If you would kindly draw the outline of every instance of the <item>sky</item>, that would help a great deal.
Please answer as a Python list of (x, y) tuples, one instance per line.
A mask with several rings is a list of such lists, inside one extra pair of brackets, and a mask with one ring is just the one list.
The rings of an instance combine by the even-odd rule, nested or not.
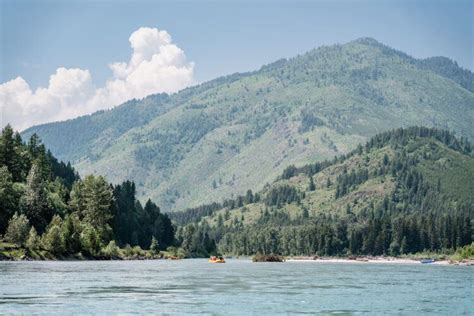
[(0, 124), (10, 123), (19, 131), (35, 124), (67, 119), (112, 107), (132, 98), (142, 98), (149, 94), (162, 92), (173, 93), (188, 86), (232, 73), (249, 71), (281, 58), (295, 56), (318, 46), (345, 43), (361, 37), (372, 37), (385, 44), (419, 58), (434, 56), (446, 56), (456, 61), (459, 65), (472, 71), (474, 67), (473, 1), (355, 1), (172, 1), (44, 1), (0, 0)]

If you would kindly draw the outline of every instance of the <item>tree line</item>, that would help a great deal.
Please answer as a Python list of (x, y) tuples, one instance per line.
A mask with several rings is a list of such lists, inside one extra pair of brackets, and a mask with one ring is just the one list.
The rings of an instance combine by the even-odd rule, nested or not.
[(109, 184), (103, 176), (88, 175), (82, 179), (69, 163), (60, 162), (47, 150), (37, 135), (33, 134), (28, 142), (24, 143), (20, 135), (7, 124), (0, 136), (0, 232), (7, 240), (35, 250), (46, 250), (56, 255), (67, 255), (81, 253), (91, 256), (98, 256), (106, 254), (115, 253), (118, 247), (134, 246), (146, 249), (164, 249), (175, 244), (175, 228), (167, 214), (162, 213), (157, 205), (149, 199), (144, 206), (136, 199), (135, 183), (129, 181), (116, 185)]
[[(369, 211), (363, 214), (342, 217), (321, 215), (292, 224), (285, 213), (274, 216), (277, 221), (261, 219), (259, 224), (243, 227), (229, 227), (218, 243), (219, 250), (224, 253), (239, 255), (266, 254), (297, 255), (327, 255), (331, 256), (342, 255), (391, 255), (395, 256), (424, 251), (442, 251), (449, 252), (472, 242), (471, 208), (468, 213), (464, 210), (457, 210), (452, 214), (440, 214), (436, 212), (431, 212), (424, 214), (401, 212), (397, 214), (378, 210)], [(283, 224), (280, 219), (286, 217), (287, 222)], [(280, 225), (275, 224), (280, 221)]]

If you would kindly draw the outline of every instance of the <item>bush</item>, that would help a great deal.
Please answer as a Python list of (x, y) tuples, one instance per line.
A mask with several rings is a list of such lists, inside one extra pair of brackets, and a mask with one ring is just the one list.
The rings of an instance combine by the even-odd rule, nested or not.
[(9, 242), (15, 243), (19, 245), (23, 245), (26, 241), (29, 235), (30, 225), (27, 218), (24, 214), (18, 215), (16, 212), (9, 221), (5, 237)]
[(87, 254), (94, 256), (95, 256), (99, 253), (101, 248), (100, 237), (97, 231), (90, 225), (86, 225), (83, 230), (80, 237), (82, 250), (83, 249)]
[(125, 257), (132, 257), (133, 255), (133, 250), (129, 244), (125, 244), (127, 245), (125, 246), (123, 252)]
[(182, 248), (180, 248), (182, 247), (178, 248), (177, 253), (177, 257), (180, 258), (185, 258), (187, 255), (186, 251)]
[(167, 252), (168, 252), (170, 257), (177, 258), (185, 258), (187, 255), (186, 251), (182, 248), (180, 247), (171, 246), (167, 248)]
[(120, 253), (119, 252), (120, 249), (119, 248), (114, 240), (113, 240), (109, 242), (109, 243), (106, 247), (102, 249), (102, 253), (106, 256), (112, 258), (114, 258), (119, 257)]
[(144, 256), (145, 254), (145, 253), (140, 246), (134, 246), (132, 250), (133, 250), (133, 254), (137, 256)]
[(474, 242), (469, 245), (465, 245), (464, 247), (460, 248), (457, 250), (455, 256), (454, 254), (454, 258), (458, 260), (469, 259), (474, 259)]
[(174, 246), (170, 246), (165, 250), (172, 256), (177, 256), (178, 248)]

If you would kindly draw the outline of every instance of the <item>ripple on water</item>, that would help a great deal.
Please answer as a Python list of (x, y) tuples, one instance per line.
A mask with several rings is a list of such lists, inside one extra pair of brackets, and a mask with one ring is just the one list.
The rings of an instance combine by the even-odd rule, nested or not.
[(472, 267), (440, 267), (356, 264), (327, 264), (323, 265), (313, 264), (296, 265), (292, 264), (258, 264), (237, 260), (229, 260), (227, 264), (216, 267), (208, 264), (206, 260), (183, 260), (179, 262), (156, 261), (144, 262), (54, 262), (0, 263), (0, 313), (31, 314), (41, 309), (42, 313), (85, 313), (100, 314), (118, 311), (125, 313), (152, 313), (184, 314), (188, 313), (231, 314), (273, 314), (301, 313), (342, 314), (388, 313), (411, 314), (466, 314), (472, 309), (473, 279)]

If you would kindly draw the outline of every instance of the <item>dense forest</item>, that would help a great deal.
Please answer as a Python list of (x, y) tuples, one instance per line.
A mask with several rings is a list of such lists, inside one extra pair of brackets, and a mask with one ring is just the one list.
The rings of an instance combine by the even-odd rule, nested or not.
[(135, 183), (127, 181), (115, 186), (111, 184), (102, 176), (87, 175), (82, 180), (69, 163), (58, 162), (45, 147), (37, 135), (33, 134), (27, 143), (8, 125), (2, 130), (0, 138), (0, 234), (4, 239), (33, 251), (46, 251), (56, 256), (65, 256), (80, 253), (88, 257), (113, 257), (118, 256), (119, 247), (132, 248), (136, 250), (153, 248), (155, 252), (174, 245), (175, 229), (167, 215), (161, 212), (159, 207), (149, 199), (144, 206), (136, 199)]
[[(415, 127), (394, 130), (377, 135), (353, 151), (329, 161), (319, 162), (301, 167), (289, 166), (274, 184), (261, 192), (262, 199), (254, 201), (240, 197), (231, 203), (206, 205), (170, 215), (182, 225), (176, 235), (190, 253), (202, 254), (216, 245), (220, 252), (234, 255), (271, 254), (294, 255), (397, 255), (426, 251), (448, 253), (473, 242), (474, 186), (472, 178), (474, 174), (474, 162), (471, 145), (464, 137), (459, 139), (449, 132), (432, 128)], [(331, 196), (325, 211), (319, 211), (314, 205), (320, 195), (326, 197)], [(443, 162), (441, 170), (435, 168), (436, 176), (432, 178), (426, 166), (434, 165)], [(373, 185), (379, 191), (376, 196), (369, 185)], [(254, 220), (246, 220), (246, 215)]]

